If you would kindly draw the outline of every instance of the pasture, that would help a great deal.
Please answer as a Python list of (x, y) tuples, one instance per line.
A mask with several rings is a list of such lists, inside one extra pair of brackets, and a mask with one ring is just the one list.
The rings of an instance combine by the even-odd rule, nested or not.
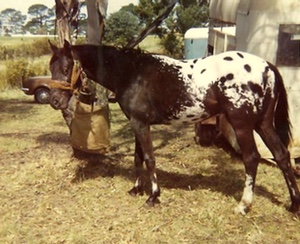
[(275, 166), (265, 163), (259, 165), (253, 208), (246, 216), (236, 215), (233, 210), (241, 197), (244, 181), (244, 168), (240, 158), (216, 146), (202, 148), (195, 144), (193, 138), (193, 127), (182, 127), (154, 126), (152, 130), (157, 166), (157, 172), (162, 192), (160, 199), (161, 203), (152, 209), (144, 205), (147, 196), (132, 197), (126, 192), (132, 187), (135, 177), (133, 166), (133, 137), (127, 121), (117, 104), (110, 104), (111, 114), (111, 152), (106, 155), (81, 158), (73, 158), (69, 140), (68, 129), (59, 111), (53, 110), (50, 106), (35, 104), (32, 97), (25, 96), (19, 89), (0, 92), (0, 226), (0, 243), (66, 243), (70, 244), (109, 243), (300, 243), (299, 219), (286, 210), (290, 203), (286, 185), (280, 171)]
[(0, 39), (0, 47), (1, 45), (10, 46), (18, 46), (24, 44), (30, 44), (37, 40), (46, 38), (52, 40), (56, 40), (57, 38), (51, 35), (47, 36), (41, 35), (17, 35), (15, 36), (1, 36)]

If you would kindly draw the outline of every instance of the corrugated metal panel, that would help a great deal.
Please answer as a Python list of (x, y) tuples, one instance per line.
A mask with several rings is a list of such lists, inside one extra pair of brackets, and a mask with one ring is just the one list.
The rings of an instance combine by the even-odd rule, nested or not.
[(253, 0), (211, 0), (210, 3), (210, 17), (224, 22), (231, 23), (236, 23), (236, 19), (237, 13), (247, 15), (249, 12), (250, 5), (252, 1)]
[(242, 5), (243, 12), (248, 12), (247, 8), (249, 7), (249, 2), (252, 0), (211, 0), (209, 6), (209, 13), (211, 18), (223, 21), (223, 22), (234, 23), (236, 22), (236, 17), (238, 9), (240, 4)]
[[(268, 18), (272, 18), (271, 14), (272, 15), (276, 15), (275, 22), (278, 22), (278, 19), (292, 19), (293, 24), (296, 21), (298, 24), (300, 1), (298, 0), (243, 0), (210, 0), (210, 18), (230, 23), (236, 23), (237, 19), (237, 15), (242, 16), (248, 16), (251, 11), (255, 14), (260, 13), (260, 15), (264, 15)], [(264, 24), (264, 21), (256, 21), (261, 24)], [(284, 23), (289, 23), (285, 21)], [(294, 17), (296, 14), (296, 18)]]

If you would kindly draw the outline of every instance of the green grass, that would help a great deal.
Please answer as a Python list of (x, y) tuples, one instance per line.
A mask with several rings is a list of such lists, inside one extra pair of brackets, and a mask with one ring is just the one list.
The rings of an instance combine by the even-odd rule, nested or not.
[(151, 53), (163, 53), (164, 49), (163, 50), (163, 46), (160, 45), (160, 41), (159, 37), (153, 35), (149, 35), (151, 36), (148, 36), (138, 45), (141, 49), (146, 50)]
[[(33, 43), (36, 39), (41, 38), (46, 38), (44, 37), (27, 36), (19, 37), (9, 37), (1, 36), (0, 39), (0, 46), (2, 45), (9, 46), (7, 45), (14, 46), (15, 46), (23, 44), (29, 44)], [(139, 44), (139, 45), (141, 49), (144, 49), (149, 51), (150, 52), (160, 52), (164, 49), (163, 48), (159, 46), (160, 39), (156, 36), (151, 35), (147, 37)], [(53, 37), (49, 37), (50, 41), (51, 40), (55, 39)]]
[(193, 142), (193, 127), (180, 127), (156, 126), (152, 128), (157, 166), (157, 174), (162, 188), (161, 203), (153, 208), (145, 207), (144, 202), (148, 196), (131, 197), (127, 192), (133, 185), (134, 180), (133, 157), (133, 137), (128, 123), (117, 104), (111, 104), (111, 143), (114, 149), (105, 156), (97, 156), (79, 159), (72, 157), (72, 150), (69, 144), (69, 133), (60, 112), (54, 110), (48, 105), (33, 104), (33, 97), (29, 97), (17, 90), (0, 91), (0, 173), (0, 243), (68, 243), (176, 243), (300, 243), (299, 225), (299, 219), (286, 210), (290, 202), (284, 179), (276, 167), (262, 163), (258, 171), (256, 193), (252, 210), (245, 216), (235, 215), (233, 210), (241, 196), (244, 180), (244, 169), (240, 160), (219, 147), (201, 148)]
[[(47, 36), (43, 37), (31, 36), (23, 36), (13, 37), (1, 36), (0, 39), (0, 47), (1, 45), (8, 46), (15, 46), (23, 44), (30, 44), (34, 42), (34, 40), (36, 40), (40, 38), (47, 38)], [(53, 37), (49, 37), (50, 40), (53, 40)]]

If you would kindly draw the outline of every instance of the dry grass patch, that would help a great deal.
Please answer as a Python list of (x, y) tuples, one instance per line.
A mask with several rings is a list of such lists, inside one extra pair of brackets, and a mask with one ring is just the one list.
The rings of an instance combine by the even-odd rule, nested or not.
[(154, 35), (148, 35), (138, 46), (143, 50), (147, 50), (147, 52), (154, 53), (164, 53), (164, 47), (159, 43), (161, 42), (159, 37)]
[(158, 126), (153, 127), (154, 148), (157, 160), (158, 174), (162, 190), (161, 203), (152, 209), (144, 205), (147, 196), (133, 198), (126, 192), (132, 187), (134, 179), (133, 158), (133, 138), (128, 123), (116, 104), (111, 105), (112, 125), (111, 129), (113, 150), (107, 155), (79, 159), (73, 157), (69, 142), (68, 130), (64, 123), (59, 111), (55, 111), (47, 105), (40, 105), (32, 102), (32, 97), (27, 97), (19, 91), (0, 93), (0, 106), (1, 110), (0, 125), (0, 243), (114, 243), (296, 243), (300, 243), (299, 220), (284, 209), (290, 203), (286, 185), (280, 172), (276, 167), (265, 164), (260, 165), (257, 180), (256, 194), (252, 211), (245, 217), (233, 214), (233, 209), (240, 198), (244, 182), (244, 170), (241, 161), (219, 147), (201, 148), (193, 142), (193, 128)]

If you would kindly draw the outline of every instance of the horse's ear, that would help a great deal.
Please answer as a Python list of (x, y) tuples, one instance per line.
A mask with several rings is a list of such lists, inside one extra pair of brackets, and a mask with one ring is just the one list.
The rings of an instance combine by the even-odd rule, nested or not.
[(50, 45), (52, 52), (55, 53), (58, 49), (58, 47), (51, 43), (51, 42), (48, 38), (48, 41)]
[(71, 45), (65, 38), (64, 43), (64, 49), (66, 50), (70, 50), (71, 49)]

